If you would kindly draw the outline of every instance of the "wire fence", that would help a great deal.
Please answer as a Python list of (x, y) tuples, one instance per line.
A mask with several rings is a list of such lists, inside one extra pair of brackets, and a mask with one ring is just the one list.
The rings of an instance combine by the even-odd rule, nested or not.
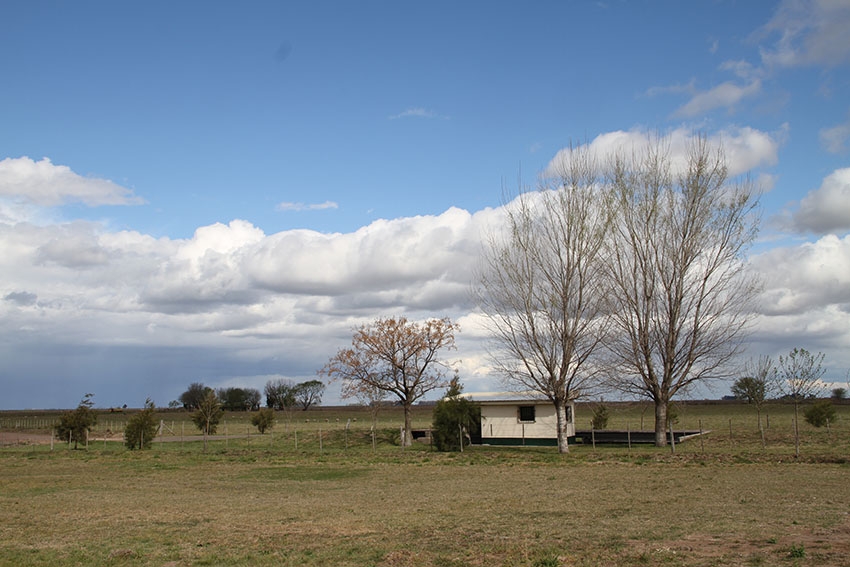
[[(402, 415), (387, 413), (374, 427), (368, 415), (356, 414), (347, 418), (347, 413), (294, 414), (298, 417), (280, 416), (272, 430), (262, 435), (250, 422), (252, 413), (243, 412), (230, 414), (218, 425), (217, 434), (206, 439), (218, 446), (317, 452), (400, 448)], [(727, 454), (745, 451), (782, 451), (794, 446), (796, 431), (792, 407), (774, 405), (762, 413), (759, 428), (756, 413), (746, 406), (719, 409), (707, 406), (681, 406), (671, 432), (677, 436), (675, 450), (687, 453), (710, 452)], [(69, 444), (52, 436), (60, 418), (59, 413), (29, 415), (18, 413), (0, 417), (0, 446), (47, 445), (60, 449)], [(797, 425), (801, 443), (813, 451), (850, 453), (850, 406), (840, 404), (837, 421), (816, 429), (805, 422), (801, 413)], [(199, 450), (193, 442), (203, 441), (204, 437), (186, 413), (166, 413), (161, 413), (154, 446), (169, 450)], [(131, 413), (101, 414), (87, 441), (89, 446), (123, 450), (124, 430)], [(626, 410), (614, 410), (606, 429), (626, 431), (629, 446), (634, 439), (630, 435), (651, 430), (654, 421), (651, 409), (633, 407)], [(418, 430), (420, 443), (431, 444), (426, 432), (430, 425), (430, 414), (422, 411), (413, 425)], [(577, 415), (576, 430), (592, 430), (589, 412)], [(606, 436), (592, 434), (583, 444), (601, 448), (608, 446), (602, 439)], [(681, 432), (702, 433), (681, 443), (678, 436)], [(626, 442), (616, 444), (625, 449)]]

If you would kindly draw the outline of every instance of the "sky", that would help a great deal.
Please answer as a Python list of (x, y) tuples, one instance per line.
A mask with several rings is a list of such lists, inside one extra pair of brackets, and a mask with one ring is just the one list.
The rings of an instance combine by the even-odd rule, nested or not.
[[(359, 2), (137, 2), (13, 0), (2, 4), (0, 42), (0, 409), (73, 407), (88, 392), (99, 406), (141, 406), (147, 397), (165, 406), (193, 383), (262, 388), (269, 379), (310, 380), (336, 351), (350, 344), (353, 328), (382, 316), (449, 317), (460, 324), (456, 350), (445, 354), (456, 365), (467, 392), (491, 392), (501, 385), (488, 370), (485, 333), (469, 291), (483, 243), (510, 195), (532, 188), (568, 145), (585, 142), (601, 153), (663, 135), (674, 152), (699, 133), (724, 146), (731, 174), (748, 178), (761, 189), (761, 231), (747, 258), (764, 283), (746, 354), (778, 357), (796, 347), (824, 353), (825, 382), (846, 388), (850, 366), (850, 13), (850, 0), (715, 1)], [(339, 403), (339, 384), (330, 384), (324, 403)], [(728, 383), (699, 394), (714, 398), (728, 394)]]

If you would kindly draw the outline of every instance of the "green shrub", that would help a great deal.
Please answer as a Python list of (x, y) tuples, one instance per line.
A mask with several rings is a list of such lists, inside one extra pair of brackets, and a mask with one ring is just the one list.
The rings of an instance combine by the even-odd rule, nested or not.
[(215, 435), (218, 424), (224, 414), (217, 396), (212, 389), (208, 389), (197, 410), (192, 414), (191, 418), (196, 427), (206, 435)]
[(93, 409), (92, 394), (86, 394), (75, 410), (66, 412), (61, 415), (59, 423), (56, 428), (56, 435), (59, 440), (64, 441), (73, 441), (75, 450), (78, 446), (78, 443), (86, 442), (90, 431), (97, 422), (97, 416)]
[(593, 413), (591, 421), (592, 428), (598, 430), (603, 430), (607, 428), (610, 415), (606, 406), (602, 404), (600, 404), (593, 409)]
[(272, 429), (275, 423), (275, 413), (273, 408), (262, 408), (251, 417), (251, 422), (258, 430), (262, 435), (268, 430)]
[(804, 417), (807, 422), (815, 427), (822, 427), (835, 422), (837, 418), (835, 408), (829, 400), (819, 400), (805, 410)]
[(157, 425), (154, 414), (155, 410), (154, 404), (150, 398), (148, 398), (142, 411), (130, 417), (127, 422), (124, 432), (124, 443), (127, 448), (131, 450), (140, 449), (150, 449), (154, 438), (157, 432)]
[(679, 409), (677, 405), (671, 402), (667, 407), (667, 417), (668, 423), (677, 424), (679, 421)]
[(789, 558), (804, 558), (806, 555), (805, 548), (803, 544), (799, 544), (797, 545), (791, 545), (789, 552)]
[(462, 449), (461, 442), (464, 446), (469, 444), (470, 440), (469, 433), (480, 428), (480, 407), (470, 399), (461, 396), (462, 387), (456, 375), (451, 381), (449, 388), (445, 396), (436, 405), (433, 412), (432, 437), (435, 447), (441, 451), (452, 451)]
[(533, 567), (560, 567), (561, 563), (560, 559), (555, 555), (546, 555), (537, 559), (533, 563)]

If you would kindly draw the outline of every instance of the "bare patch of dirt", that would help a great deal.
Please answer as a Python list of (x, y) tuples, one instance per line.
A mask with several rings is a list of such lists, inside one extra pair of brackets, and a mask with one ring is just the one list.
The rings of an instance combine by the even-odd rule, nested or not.
[(660, 562), (677, 557), (683, 560), (731, 563), (755, 562), (768, 557), (773, 561), (792, 558), (792, 552), (802, 553), (819, 565), (844, 565), (843, 561), (850, 556), (850, 513), (842, 524), (833, 528), (811, 528), (797, 526), (778, 537), (762, 541), (753, 541), (735, 536), (725, 537), (713, 536), (705, 534), (691, 534), (679, 540), (667, 541), (648, 546), (643, 542), (634, 542), (634, 548), (640, 549), (645, 557), (654, 557)]
[(51, 435), (34, 433), (9, 431), (0, 431), (0, 446), (23, 445), (40, 445), (49, 444), (51, 440)]

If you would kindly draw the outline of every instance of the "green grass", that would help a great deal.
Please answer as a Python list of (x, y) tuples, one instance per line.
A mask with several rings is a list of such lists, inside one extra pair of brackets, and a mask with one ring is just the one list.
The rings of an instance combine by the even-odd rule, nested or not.
[[(675, 455), (667, 448), (574, 446), (569, 456), (558, 455), (553, 448), (476, 447), (464, 453), (436, 453), (424, 444), (402, 449), (396, 442), (400, 412), (386, 412), (376, 451), (372, 447), (367, 415), (359, 414), (346, 433), (349, 409), (307, 412), (268, 435), (209, 442), (206, 454), (200, 442), (157, 442), (151, 451), (129, 452), (119, 441), (93, 442), (86, 451), (59, 446), (17, 444), (0, 448), (0, 565), (236, 566), (321, 565), (399, 567), (426, 566), (759, 565), (842, 565), (850, 555), (849, 418), (846, 405), (831, 432), (803, 427), (802, 459), (794, 459), (788, 407), (772, 408), (765, 449), (748, 406), (687, 406), (680, 414), (686, 428), (694, 417), (712, 428), (701, 444), (694, 440), (678, 445)], [(612, 406), (612, 428), (641, 417), (639, 406)], [(427, 425), (428, 411), (421, 410), (416, 420)], [(793, 557), (792, 550), (804, 550), (805, 558)], [(734, 420), (731, 440), (727, 420)]]

